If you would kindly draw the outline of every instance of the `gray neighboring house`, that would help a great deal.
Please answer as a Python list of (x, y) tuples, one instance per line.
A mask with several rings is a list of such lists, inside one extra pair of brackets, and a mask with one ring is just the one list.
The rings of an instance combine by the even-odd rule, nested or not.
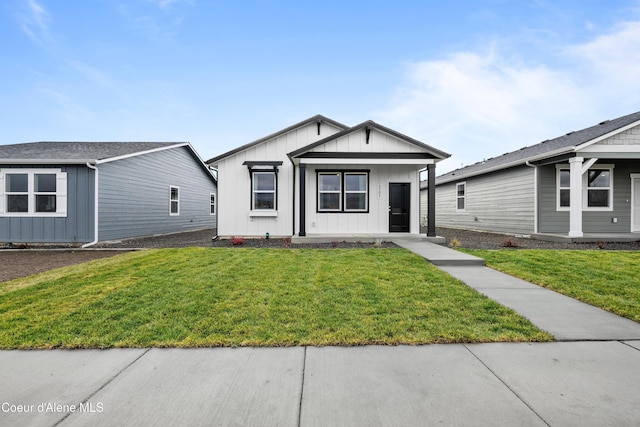
[(103, 241), (216, 227), (217, 208), (216, 201), (217, 186), (215, 177), (189, 143), (139, 142), (37, 142), (0, 146), (0, 243), (68, 243), (90, 245)]
[(602, 122), (594, 126), (471, 165), (437, 177), (436, 183), (437, 226), (516, 234), (528, 234), (545, 239), (575, 241), (598, 239), (617, 240), (640, 240), (640, 111), (615, 119)]

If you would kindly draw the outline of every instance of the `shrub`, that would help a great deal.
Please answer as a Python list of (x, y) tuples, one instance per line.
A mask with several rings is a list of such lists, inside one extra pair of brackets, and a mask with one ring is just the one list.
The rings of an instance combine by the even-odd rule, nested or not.
[(516, 248), (520, 246), (518, 240), (512, 237), (507, 237), (502, 240), (501, 245), (502, 247), (509, 248)]
[(461, 246), (461, 241), (455, 237), (451, 238), (449, 245), (451, 248), (457, 248)]
[(232, 245), (234, 246), (238, 246), (243, 244), (244, 242), (244, 238), (242, 237), (233, 237), (231, 241)]
[(286, 237), (283, 239), (283, 243), (285, 247), (285, 248), (289, 248), (291, 244), (291, 237)]

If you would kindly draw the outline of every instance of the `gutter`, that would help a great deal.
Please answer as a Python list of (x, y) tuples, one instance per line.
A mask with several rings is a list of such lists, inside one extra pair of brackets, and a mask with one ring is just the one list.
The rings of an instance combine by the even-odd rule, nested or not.
[(98, 241), (99, 234), (98, 219), (99, 218), (98, 211), (98, 194), (99, 174), (97, 166), (95, 163), (93, 164), (89, 161), (85, 163), (87, 167), (95, 171), (94, 188), (94, 240), (81, 246), (83, 249), (95, 245)]

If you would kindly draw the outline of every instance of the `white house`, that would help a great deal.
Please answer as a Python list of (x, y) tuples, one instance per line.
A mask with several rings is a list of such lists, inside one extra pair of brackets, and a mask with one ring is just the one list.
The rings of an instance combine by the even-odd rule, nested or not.
[[(435, 166), (438, 161), (448, 158), (448, 154), (372, 121), (349, 127), (321, 115), (317, 115), (280, 131), (206, 161), (218, 170), (218, 234), (222, 237), (240, 236), (257, 237), (268, 235), (275, 237), (306, 236), (384, 235), (390, 233), (420, 234), (419, 171), (427, 169), (431, 178), (435, 180)], [(429, 219), (429, 235), (435, 236), (435, 211)], [(435, 188), (430, 197), (435, 198)]]

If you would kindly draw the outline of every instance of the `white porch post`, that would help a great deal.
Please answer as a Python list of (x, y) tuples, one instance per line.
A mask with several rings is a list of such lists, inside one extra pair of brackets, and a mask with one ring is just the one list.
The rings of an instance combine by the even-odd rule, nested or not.
[(570, 220), (568, 237), (583, 237), (582, 224), (582, 164), (585, 158), (579, 157), (575, 157), (570, 159), (569, 158), (570, 170)]

